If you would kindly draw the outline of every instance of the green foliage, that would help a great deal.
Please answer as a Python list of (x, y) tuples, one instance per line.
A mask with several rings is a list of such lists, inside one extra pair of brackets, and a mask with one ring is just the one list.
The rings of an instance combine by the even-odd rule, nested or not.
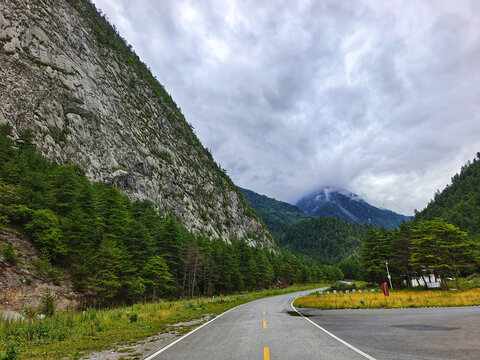
[(18, 261), (17, 255), (16, 255), (12, 244), (8, 244), (3, 253), (5, 260), (5, 261), (11, 265), (16, 265)]
[(131, 323), (137, 322), (138, 318), (138, 314), (134, 313), (129, 315), (129, 319)]
[(283, 289), (272, 289), (253, 292), (245, 292), (228, 296), (204, 297), (171, 301), (142, 302), (130, 306), (120, 305), (113, 308), (90, 308), (80, 311), (57, 312), (54, 316), (44, 318), (36, 317), (31, 311), (28, 321), (16, 321), (0, 319), (0, 359), (79, 359), (94, 351), (109, 349), (123, 345), (130, 345), (159, 333), (171, 331), (172, 325), (197, 319), (201, 321), (206, 315), (219, 314), (241, 304), (261, 298), (311, 289), (320, 285), (297, 286)]
[(338, 263), (343, 259), (355, 253), (359, 250), (368, 227), (364, 225), (351, 224), (335, 218), (311, 218), (313, 219), (303, 220), (291, 226), (288, 230), (284, 238), (278, 244), (297, 254), (306, 255), (312, 257), (321, 263), (333, 265)]
[(159, 255), (153, 255), (144, 266), (142, 275), (146, 282), (152, 289), (152, 295), (154, 298), (159, 294), (163, 294), (167, 293), (172, 282), (173, 278), (169, 271), (168, 266), (164, 258)]
[(343, 291), (348, 290), (350, 291), (358, 288), (356, 284), (354, 283), (350, 283), (338, 281), (336, 282), (331, 284), (329, 288), (330, 291), (336, 290), (337, 291)]
[[(246, 189), (240, 189), (249, 203), (258, 213), (274, 236), (277, 243), (285, 250), (304, 257), (308, 257), (319, 263), (334, 265), (356, 253), (360, 248), (367, 226), (352, 224), (333, 218), (312, 218), (302, 212), (295, 206), (256, 193)], [(342, 271), (347, 278), (357, 278), (359, 270), (358, 258), (354, 256), (351, 260), (345, 260)], [(338, 273), (330, 275), (329, 279), (337, 279)]]
[(345, 278), (348, 279), (358, 279), (359, 277), (360, 269), (360, 265), (359, 258), (356, 256), (351, 256), (347, 258), (338, 263), (338, 267), (342, 272), (343, 273)]
[(41, 209), (43, 210), (38, 210), (33, 213), (32, 220), (24, 228), (29, 232), (35, 246), (41, 251), (47, 254), (47, 256), (55, 262), (59, 262), (61, 257), (67, 253), (67, 250), (62, 241), (62, 232), (59, 226), (59, 222), (57, 217), (50, 209)]
[(210, 239), (192, 234), (181, 225), (172, 214), (159, 214), (151, 202), (145, 201), (132, 202), (114, 187), (103, 184), (90, 184), (81, 168), (68, 164), (60, 165), (48, 161), (35, 152), (31, 132), (25, 132), (17, 142), (11, 141), (8, 128), (0, 128), (4, 134), (0, 136), (0, 175), (4, 182), (0, 184), (0, 210), (11, 224), (23, 230), (41, 254), (41, 259), (31, 263), (32, 270), (43, 276), (49, 277), (55, 284), (59, 284), (62, 272), (71, 273), (77, 290), (87, 292), (96, 297), (98, 303), (108, 304), (122, 302), (132, 303), (146, 298), (209, 295), (266, 288), (278, 283), (283, 284), (302, 283), (341, 278), (341, 270), (333, 267), (321, 267), (310, 259), (288, 253), (274, 254), (266, 249), (253, 248), (242, 239), (233, 239), (230, 245), (218, 239)]
[(377, 229), (371, 228), (367, 233), (366, 238), (362, 246), (360, 259), (361, 269), (361, 275), (363, 279), (372, 283), (380, 283), (388, 280), (385, 263), (389, 262), (389, 269), (392, 276), (392, 282), (401, 287), (404, 280), (408, 286), (413, 280), (432, 274), (441, 280), (443, 287), (448, 288), (447, 277), (455, 275), (457, 286), (460, 290), (459, 269), (466, 268), (474, 268), (480, 264), (479, 244), (468, 237), (467, 233), (439, 218), (431, 220), (421, 220), (414, 224), (408, 223), (401, 224), (399, 228), (394, 230)]
[(99, 246), (97, 255), (95, 256), (94, 263), (96, 270), (93, 280), (93, 289), (101, 295), (104, 299), (110, 300), (116, 296), (122, 284), (120, 281), (120, 277), (125, 263), (121, 263), (125, 259), (125, 255), (121, 249), (117, 246), (113, 236), (109, 234), (105, 236)]
[(285, 235), (291, 225), (302, 220), (310, 218), (309, 216), (300, 211), (297, 207), (254, 192), (246, 189), (240, 188), (241, 191), (250, 205), (258, 214), (265, 223), (277, 242), (279, 242)]
[(16, 342), (11, 340), (12, 341), (9, 341), (5, 347), (6, 347), (6, 351), (2, 354), (0, 354), (0, 360), (17, 360), (18, 358), (18, 346)]
[(431, 220), (435, 218), (441, 218), (467, 232), (473, 238), (480, 239), (480, 153), (477, 153), (477, 157), (472, 161), (468, 161), (461, 169), (460, 173), (453, 176), (449, 185), (441, 192), (437, 190), (434, 196), (425, 209), (420, 212), (416, 212), (415, 221), (424, 220)]
[(169, 152), (163, 151), (161, 152), (154, 149), (150, 152), (155, 156), (162, 159), (163, 160), (168, 164), (171, 165), (173, 165), (173, 161), (171, 156)]
[(19, 225), (24, 225), (32, 220), (32, 218), (34, 211), (26, 206), (25, 205), (17, 204), (13, 204), (5, 208), (5, 210), (6, 214), (12, 223), (21, 224)]
[(361, 278), (372, 283), (382, 283), (387, 280), (386, 265), (385, 263), (389, 260), (394, 252), (393, 239), (390, 232), (384, 228), (378, 229), (370, 227), (367, 232), (360, 252)]
[(458, 279), (458, 269), (462, 267), (467, 267), (472, 266), (480, 261), (480, 255), (478, 250), (478, 244), (468, 239), (467, 233), (462, 231), (458, 228), (442, 219), (436, 218), (432, 220), (423, 220), (418, 222), (412, 232), (410, 264), (414, 266), (426, 266), (435, 273), (440, 275), (446, 282), (446, 275), (448, 270), (453, 270), (457, 279), (457, 286), (460, 290), (460, 285)]
[(50, 317), (54, 315), (55, 314), (56, 304), (54, 295), (49, 291), (47, 290), (42, 296), (41, 302), (39, 310), (40, 313), (46, 315), (44, 316)]

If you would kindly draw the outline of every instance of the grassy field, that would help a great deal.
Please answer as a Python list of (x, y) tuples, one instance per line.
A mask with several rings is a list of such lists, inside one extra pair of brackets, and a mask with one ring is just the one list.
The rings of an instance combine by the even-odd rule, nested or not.
[(0, 320), (0, 360), (29, 359), (78, 359), (90, 352), (114, 348), (118, 345), (129, 345), (153, 335), (171, 330), (169, 325), (198, 319), (207, 314), (218, 314), (236, 306), (257, 299), (302, 290), (306, 290), (321, 286), (316, 285), (293, 286), (286, 289), (267, 290), (214, 298), (202, 298), (178, 301), (149, 303), (103, 310), (91, 309), (84, 312), (57, 313), (53, 317), (41, 319), (12, 321)]
[(329, 309), (347, 309), (370, 308), (386, 308), (431, 307), (467, 306), (476, 305), (480, 305), (480, 288), (461, 291), (442, 291), (436, 290), (414, 291), (409, 290), (391, 291), (389, 297), (385, 297), (382, 293), (358, 293), (340, 294), (312, 295), (296, 299), (294, 305), (297, 307)]

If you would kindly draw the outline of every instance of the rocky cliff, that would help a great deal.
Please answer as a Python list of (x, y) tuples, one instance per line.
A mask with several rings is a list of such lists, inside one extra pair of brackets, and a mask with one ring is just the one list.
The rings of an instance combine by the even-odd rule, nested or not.
[(234, 237), (247, 239), (251, 245), (274, 247), (273, 242), (268, 232), (224, 171), (216, 164), (208, 150), (204, 148), (170, 96), (133, 51), (91, 4), (84, 0), (2, 0), (0, 4), (0, 123), (10, 122), (17, 136), (27, 129), (34, 130), (34, 141), (42, 154), (55, 161), (79, 164), (92, 182), (100, 181), (113, 184), (133, 199), (147, 199), (153, 202), (160, 211), (171, 211), (189, 230), (228, 241)]

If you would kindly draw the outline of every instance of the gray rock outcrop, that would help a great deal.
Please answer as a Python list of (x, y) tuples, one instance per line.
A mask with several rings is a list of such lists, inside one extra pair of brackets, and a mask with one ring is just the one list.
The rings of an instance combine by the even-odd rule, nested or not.
[(61, 163), (70, 162), (81, 166), (91, 181), (110, 183), (132, 199), (149, 199), (162, 212), (171, 211), (189, 230), (228, 241), (234, 237), (244, 238), (252, 245), (274, 248), (270, 234), (249, 207), (235, 186), (202, 145), (172, 99), (130, 48), (86, 0), (6, 0), (0, 2), (0, 123), (10, 122), (17, 136), (26, 129), (33, 129), (38, 150), (47, 157)]

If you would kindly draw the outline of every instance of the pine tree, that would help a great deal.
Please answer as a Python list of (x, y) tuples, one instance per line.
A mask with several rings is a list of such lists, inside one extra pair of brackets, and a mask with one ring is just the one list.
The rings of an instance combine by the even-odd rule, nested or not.
[(27, 224), (25, 228), (31, 235), (34, 245), (41, 251), (45, 252), (53, 262), (59, 263), (62, 257), (67, 253), (67, 249), (62, 240), (62, 233), (59, 227), (58, 217), (51, 211), (47, 209), (43, 210), (38, 210), (33, 213), (32, 221)]
[(91, 280), (93, 289), (103, 298), (106, 300), (112, 300), (118, 293), (122, 284), (121, 281), (121, 274), (124, 266), (122, 265), (125, 256), (121, 249), (118, 247), (114, 238), (106, 235), (100, 244), (94, 263), (95, 267), (95, 274)]
[(168, 215), (163, 219), (159, 237), (156, 245), (159, 249), (159, 253), (166, 261), (171, 273), (177, 281), (183, 276), (183, 266), (185, 259), (184, 251), (185, 249), (185, 245), (180, 226), (177, 221), (172, 215)]
[(411, 251), (410, 262), (411, 266), (423, 266), (429, 269), (432, 269), (435, 274), (441, 276), (444, 285), (446, 288), (446, 281), (447, 271), (453, 270), (455, 274), (458, 289), (460, 289), (458, 274), (458, 268), (471, 266), (479, 261), (478, 247), (476, 243), (468, 239), (468, 234), (451, 224), (440, 218), (436, 218), (432, 220), (425, 220), (421, 221), (414, 227), (410, 250)]
[(173, 278), (169, 271), (166, 261), (162, 257), (158, 255), (153, 255), (145, 264), (142, 275), (146, 282), (151, 288), (152, 297), (156, 299), (158, 295), (163, 294), (167, 294), (173, 280)]
[(363, 279), (372, 283), (382, 283), (386, 281), (387, 277), (385, 264), (391, 257), (394, 250), (393, 245), (393, 239), (390, 233), (383, 228), (379, 229), (372, 227), (370, 227), (367, 231), (364, 243), (363, 244), (360, 253), (361, 275)]

